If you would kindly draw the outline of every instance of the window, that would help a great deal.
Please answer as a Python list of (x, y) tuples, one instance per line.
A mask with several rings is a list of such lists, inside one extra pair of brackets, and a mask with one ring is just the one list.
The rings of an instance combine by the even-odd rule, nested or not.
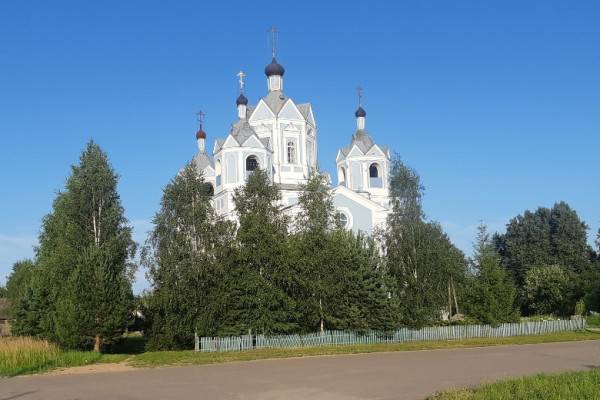
[(369, 182), (371, 188), (382, 188), (383, 186), (383, 181), (381, 175), (380, 177), (380, 172), (379, 165), (375, 163), (374, 163), (370, 165), (369, 170), (370, 181)]
[(221, 163), (219, 159), (217, 159), (215, 163), (215, 172), (216, 178), (215, 180), (216, 186), (220, 186), (221, 184)]
[(245, 175), (246, 179), (257, 169), (259, 168), (257, 157), (252, 155), (252, 156), (247, 157), (246, 162), (246, 168)]
[(212, 184), (208, 182), (205, 182), (204, 185), (203, 191), (205, 195), (212, 197), (214, 194), (214, 188)]
[(344, 228), (348, 226), (348, 216), (343, 212), (337, 212), (335, 216), (336, 223), (341, 227)]
[(379, 173), (378, 166), (377, 164), (371, 164), (369, 169), (370, 177), (371, 178), (377, 178), (379, 177)]
[(295, 143), (292, 141), (288, 141), (287, 144), (287, 162), (290, 164), (295, 164), (296, 162), (296, 150)]
[(249, 156), (246, 160), (246, 170), (247, 172), (251, 172), (257, 169), (258, 167), (258, 161), (256, 157), (254, 156)]

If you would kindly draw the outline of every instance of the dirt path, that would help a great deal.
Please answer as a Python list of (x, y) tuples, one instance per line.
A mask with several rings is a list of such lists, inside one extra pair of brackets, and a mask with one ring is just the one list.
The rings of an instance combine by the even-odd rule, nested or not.
[[(112, 373), (71, 373), (19, 377), (0, 380), (0, 400), (58, 400), (71, 399), (86, 400), (125, 399), (129, 400), (198, 399), (222, 400), (227, 399), (284, 399), (288, 400), (303, 399), (351, 400), (362, 399), (421, 399), (439, 390), (475, 385), (488, 381), (543, 372), (556, 372), (568, 370), (585, 370), (600, 366), (600, 341), (577, 342), (495, 347), (349, 355), (240, 362), (225, 364), (130, 370), (126, 365), (117, 367), (126, 369)], [(115, 366), (96, 366), (112, 370)]]

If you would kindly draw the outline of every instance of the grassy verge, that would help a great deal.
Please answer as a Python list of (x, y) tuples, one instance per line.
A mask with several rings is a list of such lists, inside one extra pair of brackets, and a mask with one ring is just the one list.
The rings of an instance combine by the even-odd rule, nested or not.
[(313, 356), (398, 351), (425, 350), (476, 347), (502, 345), (512, 345), (587, 340), (595, 340), (600, 339), (600, 333), (582, 331), (576, 332), (563, 332), (545, 335), (498, 338), (488, 338), (427, 342), (400, 343), (394, 344), (356, 345), (290, 349), (268, 349), (222, 353), (198, 353), (191, 351), (169, 351), (147, 352), (135, 356), (129, 362), (132, 366), (141, 367), (153, 367), (169, 365), (207, 364), (237, 361)]
[(86, 365), (94, 363), (105, 362), (109, 363), (122, 361), (128, 357), (127, 355), (117, 354), (100, 354), (92, 352), (74, 351), (65, 351), (52, 344), (45, 341), (21, 337), (5, 338), (0, 339), (0, 376), (12, 376), (42, 372), (58, 368), (78, 366)]
[(447, 392), (438, 394), (429, 398), (431, 400), (501, 400), (507, 399), (518, 400), (550, 400), (585, 399), (598, 399), (600, 395), (600, 369), (590, 371), (565, 373), (556, 375), (542, 375), (506, 380), (481, 386), (477, 388)]

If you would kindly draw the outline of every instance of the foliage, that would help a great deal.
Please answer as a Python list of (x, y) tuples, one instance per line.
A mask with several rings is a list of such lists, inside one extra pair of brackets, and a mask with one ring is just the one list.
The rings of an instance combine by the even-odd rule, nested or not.
[(252, 332), (265, 334), (291, 332), (298, 328), (296, 307), (294, 293), (298, 285), (298, 276), (289, 257), (288, 221), (278, 206), (280, 198), (279, 190), (271, 181), (265, 170), (257, 169), (249, 177), (245, 186), (235, 189), (233, 199), (239, 219), (239, 225), (236, 236), (236, 247), (232, 249), (233, 258), (228, 266), (224, 282), (223, 292), (225, 299), (223, 322), (219, 332), (223, 334), (238, 334)]
[(474, 273), (469, 282), (465, 306), (467, 314), (485, 324), (498, 325), (505, 322), (518, 322), (518, 313), (516, 309), (516, 289), (511, 279), (500, 265), (498, 255), (494, 250), (492, 241), (487, 231), (486, 225), (481, 224), (478, 229), (478, 234), (474, 249), (474, 257), (471, 261), (471, 269)]
[(583, 399), (596, 399), (600, 382), (600, 370), (596, 369), (591, 371), (575, 372), (570, 372), (554, 375), (543, 374), (506, 380), (484, 385), (473, 389), (466, 389), (441, 393), (427, 399), (431, 400), (499, 400), (510, 399), (519, 400), (542, 399), (552, 400)]
[(568, 272), (562, 267), (558, 265), (553, 265), (549, 266), (541, 266), (530, 268), (525, 275), (524, 292), (527, 301), (532, 310), (539, 314), (546, 314), (550, 313), (561, 314), (572, 312), (573, 308), (568, 306), (566, 311), (565, 308), (566, 292), (567, 292), (570, 279)]
[(12, 270), (7, 280), (5, 290), (6, 292), (4, 297), (8, 298), (13, 307), (17, 306), (25, 295), (31, 284), (32, 278), (35, 272), (35, 265), (32, 260), (25, 259), (17, 262), (13, 264)]
[(178, 348), (192, 348), (195, 331), (200, 335), (213, 335), (216, 331), (215, 321), (219, 311), (217, 286), (223, 278), (223, 268), (221, 264), (225, 252), (222, 247), (230, 241), (232, 225), (219, 220), (216, 216), (211, 205), (211, 195), (202, 175), (198, 175), (193, 164), (189, 164), (164, 188), (160, 211), (154, 217), (154, 227), (142, 252), (142, 261), (147, 267), (153, 290), (147, 301), (149, 348), (153, 349)]
[(390, 178), (390, 187), (392, 212), (388, 218), (386, 230), (382, 236), (382, 244), (385, 254), (385, 269), (390, 278), (389, 285), (392, 300), (400, 324), (411, 327), (421, 327), (437, 320), (447, 300), (447, 287), (453, 282), (459, 284), (463, 279), (465, 271), (465, 262), (463, 254), (451, 243), (439, 224), (424, 221), (421, 202), (423, 187), (416, 172), (403, 164), (397, 157), (392, 164), (392, 174)]
[(55, 341), (64, 346), (72, 348), (94, 348), (99, 351), (103, 345), (110, 345), (123, 333), (130, 308), (132, 275), (134, 266), (129, 262), (135, 251), (135, 245), (131, 238), (131, 230), (124, 216), (117, 189), (117, 176), (108, 161), (106, 154), (95, 143), (90, 142), (82, 153), (79, 164), (72, 167), (72, 173), (66, 184), (65, 191), (58, 194), (53, 204), (53, 210), (44, 220), (37, 250), (36, 271), (30, 285), (25, 288), (25, 294), (15, 307), (14, 313), (16, 318), (15, 329), (17, 333), (37, 336)]
[(502, 264), (512, 273), (519, 287), (523, 286), (526, 273), (532, 267), (543, 265), (559, 265), (575, 273), (581, 273), (589, 267), (590, 261), (591, 249), (587, 243), (587, 226), (570, 206), (564, 202), (558, 202), (551, 209), (540, 207), (535, 212), (527, 211), (508, 222), (506, 234), (498, 236), (497, 247), (502, 257)]

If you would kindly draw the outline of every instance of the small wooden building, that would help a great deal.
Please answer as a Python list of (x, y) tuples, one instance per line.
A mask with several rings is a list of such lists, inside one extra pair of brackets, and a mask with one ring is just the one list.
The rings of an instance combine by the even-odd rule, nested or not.
[(0, 336), (11, 336), (11, 329), (9, 311), (9, 303), (8, 299), (0, 298)]

